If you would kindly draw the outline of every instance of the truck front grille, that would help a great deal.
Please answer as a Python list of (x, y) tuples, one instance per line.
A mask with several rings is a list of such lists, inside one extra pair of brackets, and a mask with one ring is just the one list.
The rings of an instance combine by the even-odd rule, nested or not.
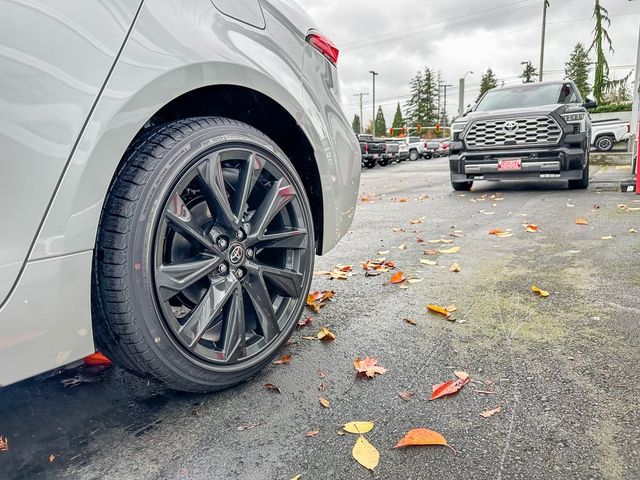
[(562, 134), (562, 130), (555, 120), (549, 116), (532, 117), (494, 120), (480, 120), (473, 122), (464, 138), (468, 148), (485, 148), (509, 146), (538, 145), (553, 145), (558, 143)]

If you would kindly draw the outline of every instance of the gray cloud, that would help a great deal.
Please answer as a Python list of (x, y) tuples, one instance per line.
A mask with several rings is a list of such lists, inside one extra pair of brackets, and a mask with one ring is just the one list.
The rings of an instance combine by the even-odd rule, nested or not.
[[(380, 72), (376, 84), (377, 103), (382, 105), (389, 124), (398, 101), (403, 104), (408, 95), (408, 82), (415, 73), (426, 66), (441, 71), (443, 81), (454, 86), (448, 90), (448, 112), (456, 113), (458, 101), (458, 78), (470, 69), (476, 73), (467, 77), (466, 104), (477, 96), (480, 74), (489, 67), (507, 83), (519, 82), (520, 62), (529, 60), (538, 65), (542, 0), (448, 0), (444, 2), (417, 2), (413, 0), (298, 0), (318, 21), (319, 27), (333, 40), (341, 51), (339, 64), (346, 115), (350, 118), (358, 111), (358, 99), (352, 95), (358, 92), (371, 92), (371, 69)], [(545, 53), (545, 79), (563, 78), (564, 64), (578, 40), (588, 45), (591, 41), (593, 0), (550, 0)], [(602, 0), (602, 4), (609, 10), (612, 22), (609, 31), (616, 51), (608, 56), (613, 76), (623, 77), (635, 66), (640, 20), (640, 0)], [(371, 117), (371, 96), (365, 98), (364, 117), (367, 122)]]

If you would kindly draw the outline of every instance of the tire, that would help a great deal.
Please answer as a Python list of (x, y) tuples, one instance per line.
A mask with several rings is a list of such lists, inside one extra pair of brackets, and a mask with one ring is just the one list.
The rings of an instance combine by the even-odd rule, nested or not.
[(129, 148), (108, 192), (98, 232), (94, 258), (92, 285), (94, 327), (99, 348), (115, 362), (136, 374), (156, 380), (175, 390), (198, 392), (218, 391), (244, 381), (266, 366), (289, 338), (304, 307), (313, 272), (314, 236), (311, 209), (302, 183), (292, 163), (272, 140), (248, 125), (224, 118), (202, 117), (171, 122), (146, 133)]
[(384, 159), (386, 160), (381, 160), (377, 163), (382, 167), (385, 167), (389, 165), (390, 161), (389, 159)]
[(412, 150), (410, 151), (409, 160), (413, 161), (417, 161), (420, 157), (420, 156), (416, 150)]
[(615, 144), (615, 138), (610, 135), (604, 135), (598, 137), (595, 142), (595, 146), (597, 150), (602, 152), (611, 151)]
[(452, 181), (451, 183), (453, 190), (458, 191), (470, 191), (473, 185), (473, 181), (465, 182), (454, 182)]
[(582, 178), (577, 180), (569, 180), (568, 185), (569, 189), (584, 189), (588, 188), (589, 182), (589, 164), (587, 161), (587, 164), (583, 170), (582, 174)]

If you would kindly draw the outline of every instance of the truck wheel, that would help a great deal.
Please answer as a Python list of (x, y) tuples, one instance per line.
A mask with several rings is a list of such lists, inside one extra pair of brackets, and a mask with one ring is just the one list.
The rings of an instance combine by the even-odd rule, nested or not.
[(387, 167), (385, 166), (389, 165), (390, 161), (389, 159), (383, 159), (385, 160), (381, 160), (378, 162), (381, 167)]
[(582, 174), (582, 178), (577, 180), (568, 180), (568, 187), (571, 189), (584, 189), (588, 188), (589, 182), (589, 164), (588, 162), (584, 169)]
[(468, 191), (472, 188), (473, 184), (473, 182), (472, 181), (464, 182), (455, 182), (451, 181), (452, 188), (456, 191)]
[(376, 163), (375, 161), (371, 161), (365, 164), (365, 165), (367, 169), (371, 169), (375, 167)]
[(417, 151), (415, 150), (411, 150), (410, 152), (409, 159), (412, 161), (416, 161), (419, 159), (419, 155)]
[(311, 210), (302, 181), (288, 158), (272, 140), (246, 124), (220, 117), (203, 117), (174, 121), (145, 133), (127, 152), (109, 190), (101, 218), (94, 257), (92, 287), (94, 324), (98, 345), (112, 360), (140, 375), (157, 380), (171, 388), (184, 391), (205, 392), (223, 389), (248, 379), (271, 362), (292, 333), (304, 307), (313, 272), (314, 236)]
[(596, 149), (599, 151), (611, 151), (615, 143), (615, 138), (609, 135), (605, 135), (597, 138), (595, 144)]

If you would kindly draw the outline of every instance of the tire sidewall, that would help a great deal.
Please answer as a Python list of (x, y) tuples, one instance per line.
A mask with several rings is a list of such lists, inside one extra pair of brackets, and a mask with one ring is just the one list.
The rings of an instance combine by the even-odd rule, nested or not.
[[(599, 137), (596, 141), (596, 148), (600, 151), (610, 151), (613, 147), (614, 142), (610, 136), (601, 136), (603, 137)], [(605, 147), (603, 148), (599, 145), (601, 141), (605, 141)]]
[[(136, 323), (153, 354), (179, 379), (201, 386), (202, 390), (223, 388), (245, 380), (256, 373), (270, 361), (290, 336), (304, 307), (304, 298), (300, 299), (291, 319), (276, 341), (248, 361), (236, 365), (220, 366), (208, 363), (183, 350), (166, 325), (156, 303), (153, 278), (154, 258), (154, 244), (159, 215), (177, 178), (189, 169), (207, 152), (226, 144), (242, 144), (265, 152), (284, 173), (295, 188), (300, 199), (308, 233), (309, 248), (314, 249), (313, 225), (310, 206), (302, 183), (293, 166), (286, 156), (271, 140), (249, 126), (238, 124), (228, 124), (205, 127), (178, 140), (165, 155), (162, 162), (154, 171), (145, 186), (135, 209), (134, 222), (128, 241), (127, 272)], [(310, 262), (302, 291), (306, 292), (310, 287), (312, 276), (314, 255), (310, 255)]]

